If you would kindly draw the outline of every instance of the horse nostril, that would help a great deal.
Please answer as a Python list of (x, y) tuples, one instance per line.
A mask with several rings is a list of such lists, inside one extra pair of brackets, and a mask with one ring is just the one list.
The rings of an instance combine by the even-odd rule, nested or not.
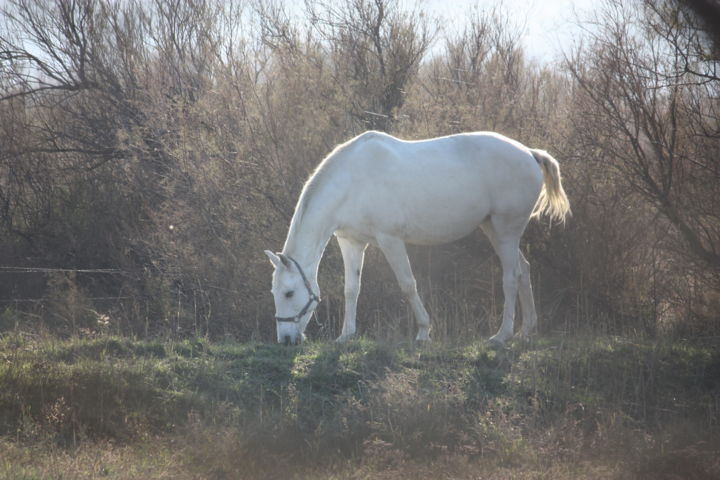
[(290, 335), (286, 335), (285, 337), (284, 335), (283, 344), (286, 346), (288, 346), (292, 344), (292, 341)]

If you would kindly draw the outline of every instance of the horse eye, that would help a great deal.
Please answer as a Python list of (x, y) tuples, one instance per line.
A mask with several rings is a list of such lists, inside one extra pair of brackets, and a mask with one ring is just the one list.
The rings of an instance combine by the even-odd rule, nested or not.
[(289, 298), (288, 299), (293, 297), (294, 293), (294, 291), (287, 291), (285, 294), (285, 298)]

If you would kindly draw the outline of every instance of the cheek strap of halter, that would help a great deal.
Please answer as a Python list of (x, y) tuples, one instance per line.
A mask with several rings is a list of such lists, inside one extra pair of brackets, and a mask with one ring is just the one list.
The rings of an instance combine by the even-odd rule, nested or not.
[(320, 297), (313, 292), (310, 284), (304, 272), (296, 260), (286, 254), (285, 257), (292, 261), (300, 274), (309, 295), (309, 299), (300, 312), (294, 316), (290, 317), (280, 317), (276, 316), (275, 319), (278, 322), (285, 322), (298, 323), (303, 316), (307, 313), (313, 302), (320, 303)]

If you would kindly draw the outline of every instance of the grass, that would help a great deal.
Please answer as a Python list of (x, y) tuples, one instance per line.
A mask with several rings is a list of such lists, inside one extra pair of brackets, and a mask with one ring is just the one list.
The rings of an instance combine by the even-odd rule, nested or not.
[(631, 340), (612, 337), (549, 337), (495, 351), (482, 341), (418, 348), (359, 339), (343, 346), (319, 342), (299, 347), (192, 340), (181, 341), (141, 341), (116, 337), (58, 339), (13, 335), (0, 337), (0, 478), (180, 478), (489, 478), (718, 478), (720, 472), (720, 343), (709, 340), (702, 342)]

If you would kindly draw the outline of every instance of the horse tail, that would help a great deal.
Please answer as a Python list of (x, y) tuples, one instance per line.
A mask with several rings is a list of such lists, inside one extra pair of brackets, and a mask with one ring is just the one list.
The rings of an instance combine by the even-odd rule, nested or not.
[(564, 223), (567, 216), (571, 214), (570, 205), (567, 197), (562, 185), (559, 163), (544, 150), (532, 149), (530, 151), (540, 166), (543, 173), (544, 183), (538, 199), (532, 212), (531, 216), (535, 217), (545, 213), (553, 220)]

